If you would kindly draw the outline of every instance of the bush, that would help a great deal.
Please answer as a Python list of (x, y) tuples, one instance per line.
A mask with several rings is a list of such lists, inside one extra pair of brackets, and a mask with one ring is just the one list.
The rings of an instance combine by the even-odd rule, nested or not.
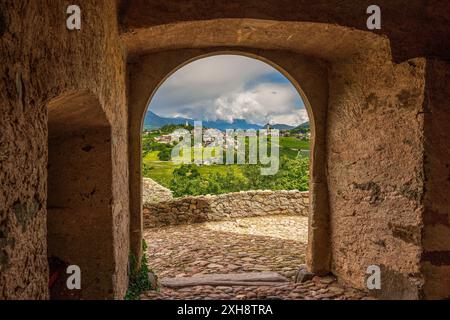
[(151, 173), (151, 170), (153, 170), (153, 167), (146, 163), (143, 163), (142, 168), (142, 175), (145, 177), (150, 177)]
[(261, 175), (261, 165), (246, 165), (241, 168), (242, 176), (235, 170), (227, 169), (225, 173), (213, 173), (209, 175), (201, 175), (196, 165), (192, 164), (184, 164), (180, 167), (174, 170), (172, 179), (170, 183), (170, 187), (175, 197), (179, 197), (189, 195), (220, 194), (239, 191), (264, 189), (269, 190), (291, 190), (296, 189), (302, 191), (307, 191), (309, 187), (309, 158), (307, 157), (292, 159), (283, 156), (280, 160), (280, 167), (278, 172), (274, 175), (265, 176)]
[(160, 161), (167, 161), (171, 160), (171, 153), (172, 149), (170, 148), (164, 148), (159, 152), (158, 157)]
[(247, 186), (248, 190), (252, 189), (283, 190), (292, 190), (296, 189), (302, 191), (308, 190), (309, 184), (309, 158), (305, 157), (293, 159), (286, 157), (282, 157), (280, 160), (280, 167), (278, 172), (274, 175), (264, 176), (260, 174), (261, 167), (258, 165), (246, 165), (243, 170), (243, 173), (246, 178), (248, 183)]
[(129, 258), (130, 268), (129, 281), (129, 285), (128, 290), (125, 296), (125, 300), (139, 300), (142, 292), (150, 290), (155, 290), (158, 288), (153, 288), (149, 280), (148, 275), (150, 271), (147, 264), (147, 258), (146, 253), (147, 245), (143, 239), (143, 254), (141, 264), (139, 267), (137, 264), (137, 258), (130, 252)]

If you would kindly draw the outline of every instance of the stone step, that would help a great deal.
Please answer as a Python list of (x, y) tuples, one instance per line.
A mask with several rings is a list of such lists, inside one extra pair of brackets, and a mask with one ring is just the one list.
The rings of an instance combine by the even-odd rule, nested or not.
[(159, 281), (161, 286), (167, 287), (178, 288), (202, 285), (219, 286), (269, 286), (286, 284), (290, 280), (285, 277), (275, 272), (254, 272), (250, 273), (241, 273), (219, 274), (207, 274), (190, 277), (168, 278), (163, 278)]

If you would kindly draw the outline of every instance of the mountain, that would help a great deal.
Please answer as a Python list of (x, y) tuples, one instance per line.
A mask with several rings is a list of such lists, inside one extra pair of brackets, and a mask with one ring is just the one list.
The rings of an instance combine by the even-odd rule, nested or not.
[(283, 124), (267, 124), (263, 127), (266, 128), (282, 130), (289, 130), (294, 129), (294, 127), (289, 125)]
[(310, 131), (310, 123), (308, 122), (306, 122), (296, 127), (291, 130), (292, 133), (296, 133), (300, 132), (304, 133)]
[[(169, 118), (159, 116), (151, 111), (148, 111), (145, 116), (144, 123), (144, 129), (156, 129), (169, 124), (185, 124), (187, 121), (190, 125), (194, 125), (194, 120), (186, 118), (179, 117)], [(255, 124), (249, 123), (243, 119), (236, 119), (231, 123), (223, 120), (209, 121), (203, 121), (203, 127), (212, 128), (217, 129), (223, 131), (227, 129), (241, 129), (245, 130), (249, 129), (253, 129), (257, 130), (262, 128), (262, 126)]]
[(310, 129), (310, 125), (309, 121), (307, 122), (306, 122), (296, 127), (296, 128), (301, 129), (299, 128)]
[(161, 117), (154, 113), (150, 111), (148, 111), (145, 116), (144, 121), (144, 128), (147, 129), (154, 129), (159, 128), (165, 125), (172, 124), (185, 124), (187, 120), (189, 124), (193, 124), (193, 122), (191, 119), (181, 118), (167, 118)]
[(256, 124), (248, 123), (246, 120), (242, 119), (236, 119), (231, 123), (223, 120), (209, 121), (204, 121), (203, 124), (204, 127), (212, 128), (217, 129), (223, 131), (227, 129), (240, 129), (244, 130), (253, 129), (257, 130), (262, 128), (262, 126)]

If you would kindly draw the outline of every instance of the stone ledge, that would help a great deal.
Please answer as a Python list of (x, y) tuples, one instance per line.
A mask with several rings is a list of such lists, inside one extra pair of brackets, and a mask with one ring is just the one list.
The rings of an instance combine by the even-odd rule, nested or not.
[(307, 216), (309, 205), (309, 192), (301, 192), (297, 190), (252, 190), (247, 191), (216, 195), (188, 196), (171, 200), (154, 203), (145, 202), (143, 207), (144, 227), (147, 228), (211, 221), (217, 221), (237, 218), (276, 215), (296, 215)]
[(219, 286), (224, 285), (256, 286), (266, 285), (267, 286), (284, 284), (290, 280), (275, 272), (253, 272), (251, 273), (221, 274), (212, 274), (190, 277), (168, 278), (163, 278), (160, 282), (162, 286), (176, 288), (203, 285)]

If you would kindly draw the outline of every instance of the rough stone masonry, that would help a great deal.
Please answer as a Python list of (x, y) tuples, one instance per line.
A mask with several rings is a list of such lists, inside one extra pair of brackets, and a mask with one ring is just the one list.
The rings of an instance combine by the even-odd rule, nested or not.
[(144, 227), (148, 228), (189, 223), (195, 223), (209, 221), (216, 221), (236, 218), (249, 217), (272, 215), (295, 215), (308, 216), (309, 203), (308, 192), (301, 192), (297, 190), (283, 191), (268, 191), (247, 191), (230, 193), (221, 195), (189, 196), (162, 202), (148, 202), (144, 203), (143, 211), (144, 217)]

